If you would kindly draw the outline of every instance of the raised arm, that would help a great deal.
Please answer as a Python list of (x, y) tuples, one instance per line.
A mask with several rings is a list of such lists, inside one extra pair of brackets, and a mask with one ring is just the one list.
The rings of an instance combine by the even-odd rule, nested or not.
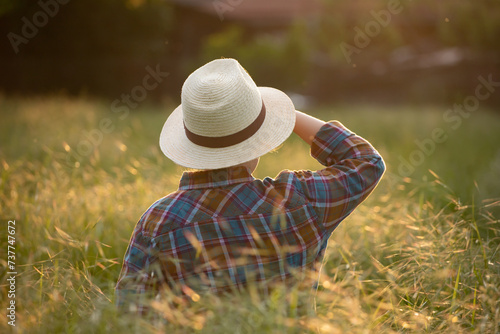
[(364, 200), (373, 190), (384, 173), (385, 166), (381, 156), (368, 141), (352, 132), (337, 121), (325, 122), (296, 110), (296, 120), (294, 132), (311, 146), (311, 155), (326, 168), (316, 171), (294, 171), (297, 178), (297, 186), (315, 208), (318, 215), (326, 228), (332, 230)]
[(296, 110), (296, 119), (295, 126), (293, 131), (303, 139), (307, 144), (311, 145), (314, 138), (316, 134), (322, 126), (326, 124), (325, 122), (314, 117), (306, 114)]

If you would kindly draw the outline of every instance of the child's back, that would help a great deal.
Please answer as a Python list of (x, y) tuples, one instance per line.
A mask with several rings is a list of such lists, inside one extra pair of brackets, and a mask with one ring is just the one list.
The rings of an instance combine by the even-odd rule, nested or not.
[[(119, 304), (138, 302), (136, 293), (155, 292), (162, 286), (171, 288), (184, 285), (198, 291), (208, 290), (218, 292), (244, 285), (251, 281), (263, 286), (273, 281), (286, 280), (319, 268), (329, 237), (338, 224), (354, 210), (372, 191), (383, 174), (385, 166), (379, 154), (367, 141), (351, 132), (338, 122), (324, 122), (294, 110), (286, 95), (274, 89), (254, 87), (250, 95), (258, 96), (259, 100), (254, 101), (254, 117), (239, 125), (238, 114), (246, 114), (252, 103), (243, 106), (237, 89), (229, 96), (237, 76), (251, 86), (252, 82), (235, 60), (226, 59), (211, 62), (192, 74), (183, 87), (183, 104), (167, 119), (160, 141), (164, 153), (178, 164), (199, 169), (204, 165), (209, 166), (201, 171), (183, 173), (178, 190), (155, 202), (142, 216), (133, 233), (117, 287)], [(256, 179), (251, 175), (257, 165), (259, 157), (282, 143), (293, 130), (311, 146), (311, 155), (326, 167), (318, 171), (283, 171), (275, 178)], [(226, 121), (222, 136), (213, 136), (220, 132), (205, 129), (203, 124), (216, 128)], [(226, 129), (232, 126), (239, 130), (228, 135)], [(211, 118), (220, 118), (216, 123)]]

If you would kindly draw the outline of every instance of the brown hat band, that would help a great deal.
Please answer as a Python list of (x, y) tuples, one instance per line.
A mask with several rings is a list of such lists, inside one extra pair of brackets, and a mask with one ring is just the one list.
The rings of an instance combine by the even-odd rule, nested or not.
[(227, 147), (238, 144), (249, 138), (253, 135), (259, 130), (265, 119), (266, 113), (266, 109), (264, 103), (262, 103), (262, 108), (260, 113), (258, 116), (249, 126), (238, 132), (230, 135), (219, 137), (209, 137), (196, 134), (188, 130), (184, 123), (185, 132), (188, 139), (195, 144), (205, 147), (212, 148), (220, 148)]

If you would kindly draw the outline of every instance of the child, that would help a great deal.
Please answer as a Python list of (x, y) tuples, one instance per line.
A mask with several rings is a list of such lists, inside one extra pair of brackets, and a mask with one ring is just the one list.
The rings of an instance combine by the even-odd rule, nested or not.
[[(180, 291), (205, 291), (220, 292), (243, 286), (251, 281), (263, 285), (273, 281), (287, 280), (297, 271), (302, 273), (313, 270), (321, 263), (328, 240), (334, 229), (370, 194), (384, 173), (385, 165), (380, 155), (367, 141), (351, 132), (337, 121), (326, 123), (296, 110), (288, 96), (277, 89), (258, 87), (235, 59), (220, 59), (208, 63), (191, 74), (184, 83), (181, 96), (182, 104), (174, 110), (165, 123), (160, 136), (160, 146), (164, 154), (177, 164), (199, 170), (183, 173), (178, 190), (157, 201), (144, 213), (133, 232), (116, 288), (118, 304), (141, 310), (144, 306), (139, 300), (146, 295), (155, 295), (161, 287), (180, 287)], [(283, 171), (275, 178), (255, 179), (252, 175), (261, 156), (281, 145), (293, 131), (311, 146), (311, 155), (326, 167), (318, 171)]]

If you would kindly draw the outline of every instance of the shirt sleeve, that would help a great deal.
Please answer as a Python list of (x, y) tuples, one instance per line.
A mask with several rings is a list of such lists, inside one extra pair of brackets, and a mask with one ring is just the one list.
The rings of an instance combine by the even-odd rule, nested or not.
[(119, 308), (125, 311), (136, 312), (140, 314), (146, 313), (147, 308), (146, 304), (149, 297), (150, 299), (154, 291), (153, 276), (151, 264), (154, 257), (152, 253), (153, 248), (151, 242), (151, 238), (144, 235), (141, 227), (143, 222), (140, 221), (133, 233), (124, 257), (123, 265), (115, 290), (116, 303)]
[(368, 141), (350, 131), (339, 122), (331, 121), (323, 126), (316, 135), (311, 146), (311, 155), (327, 168), (317, 171), (295, 171), (297, 187), (314, 207), (321, 221), (326, 229), (333, 230), (345, 218), (373, 191), (385, 170), (385, 165), (381, 156), (371, 145)]

